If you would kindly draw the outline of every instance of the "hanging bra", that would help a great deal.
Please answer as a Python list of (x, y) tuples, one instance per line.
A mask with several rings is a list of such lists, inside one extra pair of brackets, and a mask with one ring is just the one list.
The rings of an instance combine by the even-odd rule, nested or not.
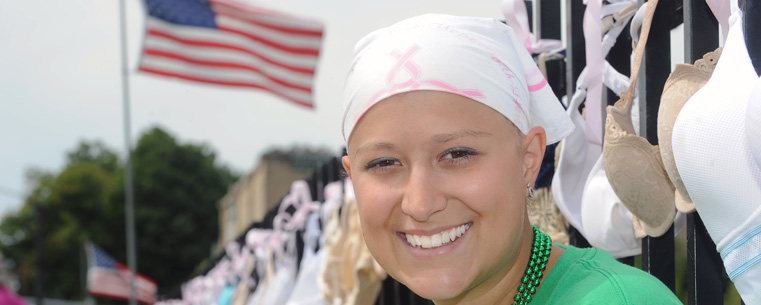
[(750, 60), (743, 35), (742, 22), (742, 13), (733, 1), (733, 13), (730, 19), (730, 30), (721, 57), (710, 80), (684, 106), (675, 121), (672, 138), (672, 147), (678, 171), (691, 198), (722, 258), (727, 275), (733, 281), (745, 304), (761, 304), (761, 290), (757, 289), (761, 281), (761, 266), (758, 259), (761, 255), (761, 169), (751, 153), (750, 143), (759, 139), (750, 139), (746, 133), (746, 112), (749, 104), (759, 102), (750, 95), (756, 90), (760, 90), (761, 84)]
[[(558, 207), (570, 224), (581, 232), (584, 232), (581, 220), (581, 198), (583, 193), (585, 178), (589, 176), (592, 166), (601, 153), (601, 146), (587, 141), (584, 130), (586, 126), (585, 122), (578, 110), (579, 106), (586, 96), (586, 90), (578, 87), (572, 98), (567, 110), (569, 116), (576, 127), (573, 132), (558, 145), (556, 155), (558, 159), (556, 162), (557, 166), (552, 182), (552, 194)], [(584, 72), (579, 78), (579, 83), (583, 82)]]
[[(563, 208), (580, 226), (575, 226), (592, 246), (605, 250), (615, 257), (625, 257), (641, 253), (641, 243), (634, 231), (632, 215), (612, 190), (603, 168), (602, 147), (586, 136), (587, 125), (577, 109), (585, 97), (583, 85), (587, 72), (582, 72), (577, 90), (571, 100), (568, 112), (576, 127), (574, 133), (563, 141), (558, 172), (561, 173), (553, 186), (553, 194), (557, 190), (562, 196), (558, 202), (558, 206)], [(603, 40), (603, 54), (606, 54), (636, 9), (636, 3), (633, 5), (619, 6), (617, 25), (609, 30)], [(602, 74), (605, 85), (619, 95), (629, 87), (630, 80), (605, 63)], [(639, 118), (632, 118), (633, 125), (638, 129)], [(606, 5), (602, 9), (610, 11), (610, 6)], [(638, 15), (644, 15), (643, 9)], [(636, 97), (633, 103), (637, 104)]]
[(660, 151), (663, 164), (670, 180), (676, 189), (675, 196), (675, 205), (678, 210), (685, 213), (693, 212), (695, 208), (676, 167), (671, 142), (673, 127), (677, 116), (689, 98), (705, 84), (711, 76), (722, 51), (719, 47), (714, 51), (706, 54), (692, 65), (686, 64), (678, 64), (665, 83), (658, 114), (658, 135)]
[(529, 23), (527, 9), (524, 1), (520, 0), (502, 0), (502, 11), (505, 18), (506, 24), (513, 28), (527, 50), (531, 54), (537, 54), (562, 48), (562, 41), (555, 39), (535, 39), (534, 33), (531, 33)]
[[(582, 222), (581, 209), (585, 183), (597, 159), (601, 156), (602, 148), (599, 142), (589, 141), (586, 132), (587, 124), (578, 109), (587, 96), (587, 68), (584, 68), (577, 81), (576, 90), (570, 99), (567, 112), (575, 126), (574, 131), (557, 146), (556, 163), (557, 167), (552, 180), (552, 195), (559, 209), (563, 214), (568, 222), (583, 234), (585, 233)], [(628, 79), (607, 64), (604, 65), (602, 81), (610, 88), (617, 92), (620, 92), (621, 83), (628, 84)], [(623, 31), (626, 20), (608, 31), (604, 38), (602, 56), (606, 56), (619, 34)]]
[(671, 225), (676, 214), (674, 206), (674, 188), (663, 167), (658, 147), (652, 145), (644, 138), (637, 136), (631, 122), (631, 112), (636, 81), (657, 2), (652, 0), (648, 2), (639, 41), (635, 51), (631, 82), (628, 90), (622, 94), (622, 98), (612, 106), (607, 107), (608, 114), (606, 118), (605, 135), (603, 147), (603, 156), (605, 170), (612, 187), (625, 206), (632, 212), (635, 230), (639, 229), (647, 235), (652, 236), (662, 236)]
[[(761, 257), (761, 207), (757, 207), (753, 214), (749, 215), (745, 222), (738, 225), (717, 247), (721, 249), (721, 256), (729, 275), (746, 304), (761, 304), (761, 292), (758, 288), (761, 283), (761, 264), (752, 260)], [(761, 77), (755, 82), (754, 89), (748, 101), (746, 120), (746, 137), (756, 164), (761, 166), (760, 152), (761, 140), (761, 106)], [(757, 180), (761, 184), (761, 179)]]
[(611, 187), (605, 173), (602, 154), (595, 163), (585, 183), (581, 206), (581, 218), (584, 229), (583, 233), (590, 245), (596, 248), (605, 250), (616, 258), (626, 257), (641, 254), (641, 241), (634, 230), (631, 213), (621, 202)]
[(256, 261), (255, 256), (250, 252), (247, 259), (234, 296), (232, 304), (235, 305), (245, 305), (249, 297), (252, 292), (251, 289), (253, 286), (252, 280), (249, 275), (254, 271)]
[(324, 224), (328, 224), (330, 217), (330, 213), (341, 203), (343, 194), (343, 181), (334, 181), (325, 186), (324, 191), (325, 202), (321, 206), (319, 210), (310, 215), (306, 223), (304, 234), (304, 247), (302, 260), (300, 266), (296, 283), (286, 305), (317, 305), (330, 304), (323, 298), (323, 294), (318, 284), (322, 265), (326, 258), (326, 254), (324, 243), (326, 238), (325, 234), (320, 227), (320, 220)]
[(529, 222), (551, 237), (554, 244), (563, 244), (567, 245), (571, 242), (567, 232), (568, 222), (559, 210), (552, 197), (551, 187), (536, 188), (534, 198), (530, 200), (528, 207), (528, 212)]
[(287, 305), (321, 305), (325, 304), (325, 300), (323, 300), (322, 293), (318, 286), (318, 279), (320, 266), (325, 258), (325, 252), (323, 248), (318, 249), (320, 239), (322, 234), (319, 223), (319, 213), (312, 213), (307, 221), (304, 236), (304, 246), (303, 255), (296, 282), (286, 304)]
[(340, 212), (335, 208), (331, 217), (325, 228), (326, 241), (324, 245), (325, 259), (320, 268), (321, 272), (318, 281), (326, 303), (333, 304), (371, 305), (375, 303), (386, 275), (384, 271), (376, 269), (377, 264), (367, 248), (362, 234), (356, 200), (350, 180), (346, 179), (344, 202), (340, 207)]
[(746, 114), (746, 136), (751, 153), (757, 165), (761, 167), (761, 91), (760, 93), (761, 83), (756, 85), (756, 91), (753, 96), (748, 102)]
[(286, 241), (288, 250), (284, 253), (284, 257), (280, 258), (280, 261), (276, 260), (275, 272), (272, 276), (266, 289), (263, 293), (259, 304), (274, 305), (285, 305), (292, 291), (296, 281), (297, 267), (298, 262), (297, 259), (295, 237), (295, 233), (290, 233), (289, 237)]
[(758, 79), (745, 47), (741, 23), (737, 20), (731, 28), (721, 57), (710, 80), (685, 104), (675, 122), (672, 138), (672, 147), (677, 167), (686, 188), (713, 239), (717, 243), (757, 208), (761, 203), (761, 171), (751, 155), (745, 131), (746, 111), (750, 94)]

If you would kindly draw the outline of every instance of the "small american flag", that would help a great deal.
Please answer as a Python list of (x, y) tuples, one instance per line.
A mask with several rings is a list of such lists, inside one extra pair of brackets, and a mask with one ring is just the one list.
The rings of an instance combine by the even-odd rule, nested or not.
[(230, 0), (145, 0), (147, 15), (143, 50), (139, 65), (139, 71), (199, 82), (263, 90), (302, 106), (313, 108), (312, 86), (320, 50), (324, 26), (318, 22)]
[[(130, 279), (131, 269), (116, 261), (93, 243), (88, 242), (85, 246), (88, 260), (87, 283), (87, 288), (89, 293), (96, 296), (126, 300), (130, 299)], [(142, 303), (148, 304), (152, 304), (156, 302), (156, 296), (157, 286), (155, 282), (148, 278), (138, 273), (136, 274), (135, 283), (137, 294), (137, 300)]]

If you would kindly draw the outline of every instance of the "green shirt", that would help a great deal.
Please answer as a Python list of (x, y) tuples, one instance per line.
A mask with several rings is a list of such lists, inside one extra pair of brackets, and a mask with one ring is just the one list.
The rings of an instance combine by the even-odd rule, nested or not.
[(531, 305), (550, 304), (622, 304), (638, 305), (643, 304), (682, 304), (671, 291), (661, 282), (653, 276), (639, 269), (620, 263), (605, 251), (593, 248), (581, 249), (571, 246), (557, 245), (566, 250), (541, 284)]

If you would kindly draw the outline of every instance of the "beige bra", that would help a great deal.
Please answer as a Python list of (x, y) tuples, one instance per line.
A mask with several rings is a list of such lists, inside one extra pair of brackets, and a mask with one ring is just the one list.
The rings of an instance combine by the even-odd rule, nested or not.
[[(336, 208), (332, 212), (332, 216), (326, 226), (324, 233), (326, 237), (323, 250), (326, 256), (325, 260), (322, 265), (318, 283), (323, 293), (323, 298), (327, 304), (334, 304), (371, 305), (375, 303), (382, 286), (382, 281), (386, 278), (386, 273), (377, 263), (366, 246), (361, 229), (356, 199), (351, 193), (347, 193), (340, 209)], [(345, 189), (350, 189), (352, 185), (348, 184)]]
[(676, 212), (674, 205), (674, 188), (663, 167), (658, 146), (653, 146), (644, 138), (637, 136), (631, 121), (631, 112), (636, 81), (654, 12), (658, 1), (648, 1), (639, 41), (635, 50), (631, 81), (630, 85), (627, 91), (621, 94), (621, 99), (612, 106), (607, 106), (607, 112), (603, 150), (603, 158), (606, 174), (611, 186), (621, 201), (633, 213), (633, 224), (636, 236), (661, 236), (666, 232), (673, 222)]
[(676, 189), (675, 196), (675, 206), (680, 212), (689, 213), (695, 211), (695, 207), (686, 189), (677, 169), (671, 144), (673, 128), (678, 115), (684, 105), (710, 78), (723, 50), (719, 48), (706, 54), (692, 65), (686, 64), (678, 64), (665, 83), (658, 114), (658, 135), (661, 157), (668, 176)]

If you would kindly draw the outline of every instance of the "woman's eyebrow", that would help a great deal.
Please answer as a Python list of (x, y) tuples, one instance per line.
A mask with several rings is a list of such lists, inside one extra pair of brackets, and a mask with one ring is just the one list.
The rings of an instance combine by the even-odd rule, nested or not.
[(465, 130), (457, 132), (444, 134), (439, 134), (432, 137), (432, 142), (437, 143), (443, 143), (459, 138), (466, 136), (481, 137), (487, 136), (491, 136), (493, 134), (486, 132), (482, 131), (470, 130)]
[(372, 143), (360, 146), (355, 153), (356, 154), (364, 150), (372, 150), (376, 151), (383, 150), (394, 150), (397, 148), (394, 144), (387, 142), (379, 142), (377, 143)]

